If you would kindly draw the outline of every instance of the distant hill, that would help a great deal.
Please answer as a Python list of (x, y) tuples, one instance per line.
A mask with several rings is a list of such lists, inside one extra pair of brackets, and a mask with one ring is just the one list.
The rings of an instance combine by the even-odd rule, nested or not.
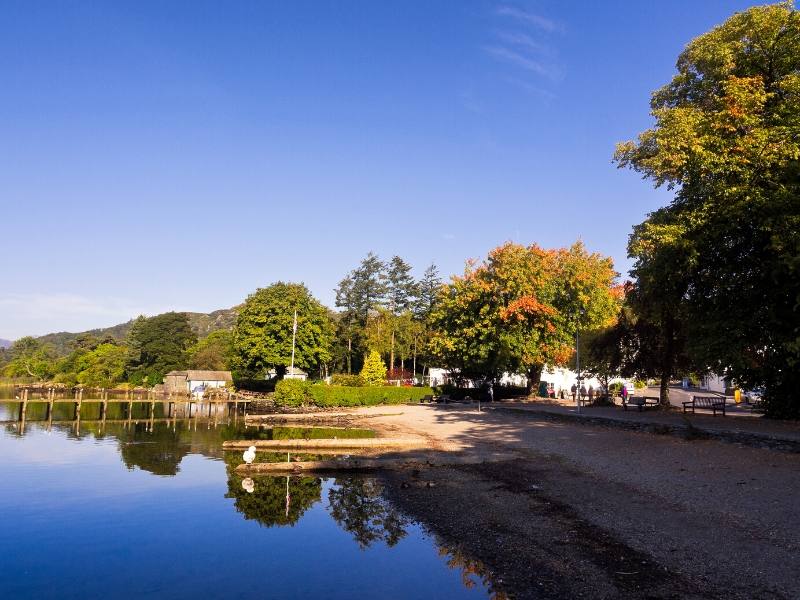
[(0, 339), (0, 349), (5, 348), (9, 348), (12, 344), (13, 342), (9, 340), (4, 339)]
[[(133, 320), (105, 328), (100, 328), (82, 332), (65, 332), (51, 333), (38, 337), (39, 340), (52, 345), (58, 355), (66, 355), (72, 350), (71, 343), (81, 335), (90, 334), (99, 338), (112, 338), (116, 340), (124, 340), (131, 327)], [(187, 312), (191, 326), (199, 338), (205, 337), (212, 332), (221, 329), (231, 329), (235, 324), (239, 306), (228, 309), (217, 310), (210, 313), (201, 313)]]

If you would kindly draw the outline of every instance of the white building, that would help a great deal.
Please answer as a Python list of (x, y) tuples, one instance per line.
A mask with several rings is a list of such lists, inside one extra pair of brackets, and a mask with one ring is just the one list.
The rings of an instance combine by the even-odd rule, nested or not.
[[(284, 379), (299, 379), (304, 381), (308, 378), (308, 374), (302, 370), (296, 367), (287, 367), (285, 372)], [(275, 369), (272, 369), (267, 372), (267, 379), (271, 379), (277, 377), (277, 373)]]
[(709, 391), (724, 394), (729, 385), (729, 383), (726, 378), (713, 373), (711, 373), (704, 376), (701, 381), (700, 387)]
[[(553, 387), (557, 396), (564, 389), (565, 396), (569, 395), (572, 385), (577, 383), (577, 373), (562, 367), (545, 367), (542, 372), (540, 380), (549, 384)], [(439, 368), (430, 368), (428, 372), (430, 377), (430, 385), (435, 386), (451, 382), (450, 370)], [(502, 385), (527, 386), (527, 377), (519, 374), (504, 373), (498, 382)], [(590, 385), (596, 390), (602, 385), (597, 377), (584, 377), (581, 382), (588, 389)], [(467, 387), (472, 387), (468, 382)]]

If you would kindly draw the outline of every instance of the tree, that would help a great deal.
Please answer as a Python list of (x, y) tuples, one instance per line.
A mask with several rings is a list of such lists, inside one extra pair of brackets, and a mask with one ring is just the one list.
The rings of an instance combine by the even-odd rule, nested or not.
[(546, 250), (534, 244), (529, 247), (508, 243), (493, 250), (482, 264), (468, 263), (464, 276), (454, 277), (442, 294), (431, 319), (435, 329), (430, 347), (446, 367), (468, 378), (496, 378), (505, 372), (527, 374), (530, 386), (537, 385), (544, 365), (564, 365), (572, 355), (576, 330), (597, 328), (613, 319), (616, 311), (616, 298), (619, 294), (614, 285), (616, 274), (609, 258), (588, 253), (580, 242), (568, 249)]
[(281, 379), (291, 363), (294, 314), (296, 310), (297, 322), (294, 361), (296, 367), (307, 370), (320, 368), (329, 361), (334, 330), (326, 308), (314, 298), (304, 284), (278, 282), (266, 288), (261, 288), (249, 296), (241, 308), (233, 334), (233, 346), (236, 366), (246, 372), (264, 376), (268, 370), (274, 368)]
[(26, 336), (16, 341), (9, 350), (10, 360), (4, 369), (5, 375), (11, 377), (32, 377), (38, 380), (46, 380), (53, 376), (56, 370), (56, 358), (52, 347), (30, 336)]
[(126, 370), (129, 381), (136, 384), (143, 383), (154, 385), (161, 382), (165, 374), (169, 371), (186, 367), (189, 348), (196, 343), (197, 337), (191, 328), (187, 313), (169, 312), (149, 318), (141, 316), (134, 321), (128, 335), (128, 357), (126, 363)]
[(95, 387), (110, 387), (124, 380), (126, 363), (128, 351), (125, 347), (109, 343), (103, 343), (82, 355), (77, 361), (77, 381), (84, 385)]
[(379, 386), (384, 384), (386, 380), (386, 374), (387, 370), (385, 365), (378, 352), (373, 349), (367, 356), (364, 362), (364, 366), (360, 374), (366, 385), (375, 386)]
[(422, 278), (416, 285), (417, 293), (416, 301), (414, 305), (414, 313), (418, 320), (426, 323), (435, 308), (439, 297), (442, 285), (442, 280), (435, 264), (431, 264), (425, 271)]
[(393, 318), (390, 322), (390, 369), (394, 369), (395, 363), (395, 345), (397, 334), (398, 317), (410, 310), (416, 299), (416, 285), (414, 279), (411, 275), (411, 266), (398, 256), (394, 256), (389, 263), (386, 279), (387, 299), (388, 308)]
[[(615, 157), (619, 165), (637, 170), (656, 184), (676, 190), (674, 202), (650, 216), (635, 232), (631, 250), (637, 261), (637, 287), (642, 298), (656, 299), (662, 286), (675, 293), (661, 309), (660, 324), (668, 327), (673, 319), (684, 323), (689, 352), (697, 366), (714, 370), (747, 386), (766, 385), (767, 413), (773, 416), (800, 416), (800, 207), (800, 75), (800, 15), (791, 1), (739, 12), (719, 26), (692, 41), (678, 58), (677, 72), (672, 81), (653, 94), (651, 105), (656, 124), (634, 140), (619, 145)], [(662, 265), (679, 265), (664, 271)], [(684, 255), (675, 260), (678, 248)]]
[(198, 341), (188, 352), (188, 364), (192, 369), (213, 370), (230, 370), (233, 363), (233, 333), (229, 330), (222, 329), (213, 332)]
[(353, 356), (363, 355), (363, 349), (361, 345), (370, 312), (382, 305), (386, 292), (386, 282), (385, 265), (376, 255), (370, 252), (361, 262), (359, 266), (348, 274), (339, 284), (336, 289), (336, 306), (342, 309), (336, 333), (341, 341), (338, 345), (346, 347), (347, 373), (354, 371)]

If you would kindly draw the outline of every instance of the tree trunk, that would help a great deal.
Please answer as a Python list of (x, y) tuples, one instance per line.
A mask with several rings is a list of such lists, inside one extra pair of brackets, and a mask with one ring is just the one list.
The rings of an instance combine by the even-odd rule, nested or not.
[(669, 392), (669, 382), (672, 375), (674, 359), (674, 321), (672, 315), (666, 315), (664, 319), (664, 331), (665, 345), (662, 360), (659, 402), (664, 407), (670, 407)]
[(526, 391), (529, 396), (534, 390), (538, 391), (539, 386), (541, 379), (541, 374), (543, 369), (543, 365), (534, 365), (529, 368), (528, 375), (528, 380), (526, 386)]
[(415, 384), (416, 382), (415, 380), (416, 376), (416, 363), (417, 345), (417, 341), (415, 336), (414, 340), (414, 344), (413, 357), (412, 363), (413, 377)]
[(390, 362), (390, 370), (394, 370), (395, 360), (395, 355), (394, 351), (395, 345), (395, 333), (393, 328), (391, 335), (391, 339)]
[(348, 343), (347, 364), (347, 370), (348, 374), (351, 374), (351, 363), (352, 343), (352, 339), (349, 335), (348, 339)]

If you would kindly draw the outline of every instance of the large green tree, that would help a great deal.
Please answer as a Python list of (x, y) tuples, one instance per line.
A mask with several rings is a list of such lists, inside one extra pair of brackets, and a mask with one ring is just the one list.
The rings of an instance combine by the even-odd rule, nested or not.
[(172, 370), (186, 368), (188, 359), (188, 350), (198, 341), (190, 325), (188, 315), (184, 313), (169, 312), (148, 318), (141, 316), (135, 320), (128, 335), (128, 355), (126, 369), (129, 381), (136, 384), (144, 383), (151, 386), (160, 383), (166, 373)]
[(670, 319), (683, 323), (689, 351), (695, 363), (748, 386), (765, 384), (768, 413), (775, 416), (800, 416), (800, 15), (791, 1), (738, 12), (721, 25), (690, 42), (678, 59), (676, 76), (653, 94), (651, 105), (656, 124), (634, 140), (619, 145), (615, 156), (620, 166), (633, 168), (657, 184), (676, 189), (674, 202), (654, 214), (634, 232), (630, 252), (636, 262), (634, 274), (641, 296), (655, 300), (666, 289), (665, 304), (659, 307), (662, 326)]
[(233, 332), (226, 329), (220, 329), (199, 340), (188, 352), (188, 366), (194, 369), (213, 370), (230, 370), (233, 365)]
[(365, 331), (370, 313), (384, 304), (387, 292), (386, 273), (386, 266), (376, 254), (370, 252), (357, 267), (345, 276), (336, 288), (336, 306), (342, 310), (337, 325), (337, 345), (346, 348), (345, 353), (348, 374), (358, 369), (358, 362), (366, 349), (364, 345)]
[(50, 379), (56, 373), (56, 357), (52, 347), (30, 336), (26, 336), (16, 341), (11, 347), (8, 352), (10, 359), (4, 369), (5, 375), (11, 377), (30, 377), (39, 380)]
[(77, 361), (77, 381), (84, 385), (95, 387), (110, 387), (124, 380), (127, 355), (127, 351), (125, 347), (109, 343), (104, 343), (83, 354)]
[(323, 370), (325, 364), (330, 360), (334, 331), (327, 309), (315, 299), (304, 284), (278, 282), (266, 288), (261, 288), (249, 296), (240, 310), (233, 335), (233, 347), (236, 365), (244, 372), (263, 377), (269, 369), (275, 369), (281, 379), (292, 361), (293, 322), (295, 310), (297, 314), (297, 325), (294, 360), (295, 366), (305, 370)]

